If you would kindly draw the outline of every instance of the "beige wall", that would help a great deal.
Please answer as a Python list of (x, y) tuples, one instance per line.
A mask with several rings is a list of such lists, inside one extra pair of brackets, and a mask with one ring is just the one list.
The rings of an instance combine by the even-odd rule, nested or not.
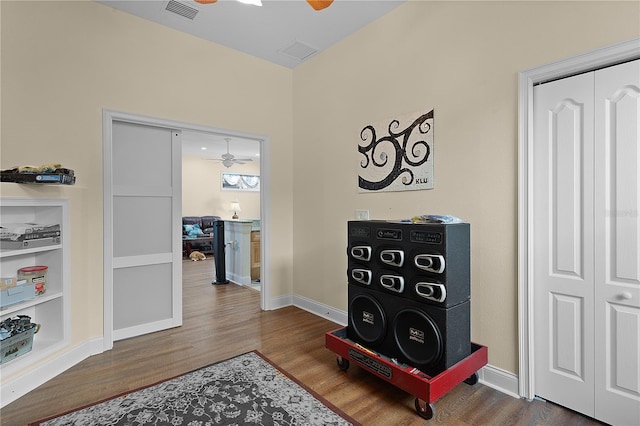
[[(472, 339), (489, 347), (490, 364), (517, 374), (517, 78), (520, 71), (635, 37), (640, 34), (640, 2), (443, 2), (411, 1), (294, 70), (294, 281), (297, 294), (347, 311), (346, 266), (346, 222), (355, 218), (354, 209), (369, 209), (371, 219), (399, 219), (427, 213), (454, 214), (472, 223)], [(425, 112), (435, 108), (435, 190), (368, 194), (357, 194), (358, 136), (364, 125), (407, 113)]]
[(184, 155), (182, 163), (183, 172), (182, 177), (182, 204), (183, 216), (194, 216), (215, 215), (227, 219), (232, 219), (233, 212), (230, 208), (230, 203), (236, 199), (239, 203), (242, 211), (238, 213), (239, 218), (246, 219), (260, 218), (260, 192), (246, 191), (221, 191), (221, 173), (233, 173), (260, 174), (259, 161), (253, 161), (243, 165), (237, 164), (230, 168), (226, 168), (220, 163), (195, 156)]
[[(473, 339), (489, 346), (491, 364), (509, 371), (517, 371), (516, 235), (517, 195), (517, 71), (638, 36), (640, 28), (638, 2), (470, 2), (432, 2), (412, 1), (292, 71), (91, 2), (1, 2), (1, 167), (57, 161), (77, 171), (78, 183), (73, 187), (31, 187), (1, 184), (2, 195), (70, 197), (72, 226), (72, 314), (74, 343), (102, 334), (102, 108), (259, 134), (269, 136), (270, 210), (269, 266), (273, 297), (294, 293), (346, 311), (346, 221), (353, 218), (355, 209), (370, 209), (372, 218), (392, 219), (425, 213), (451, 213), (472, 223)], [(366, 124), (399, 114), (435, 109), (435, 190), (407, 193), (357, 194), (357, 133)]]
[(292, 74), (290, 70), (158, 25), (94, 2), (23, 2), (1, 1), (2, 67), (1, 71), (2, 117), (0, 167), (58, 162), (76, 171), (77, 184), (72, 187), (38, 187), (4, 184), (0, 186), (2, 196), (70, 197), (71, 201), (71, 276), (73, 344), (102, 335), (103, 278), (102, 197), (102, 108), (268, 136), (272, 189), (271, 229), (277, 237), (269, 241), (268, 249), (277, 265), (270, 273), (273, 297), (292, 293)]

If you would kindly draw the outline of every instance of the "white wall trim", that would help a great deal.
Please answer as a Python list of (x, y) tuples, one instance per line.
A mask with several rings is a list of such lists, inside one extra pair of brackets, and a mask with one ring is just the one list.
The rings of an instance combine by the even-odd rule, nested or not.
[[(51, 359), (25, 374), (21, 375), (10, 381), (3, 384), (0, 399), (2, 407), (25, 395), (32, 390), (89, 357), (104, 352), (103, 338), (95, 338), (84, 342), (59, 356)], [(274, 310), (292, 305), (316, 315), (330, 320), (342, 326), (347, 324), (347, 312), (339, 310), (299, 295), (284, 295), (272, 299), (270, 304)], [(493, 366), (487, 365), (478, 372), (479, 382), (518, 399), (518, 379), (516, 375)]]
[(269, 213), (270, 183), (269, 138), (264, 135), (253, 134), (244, 132), (201, 125), (111, 110), (104, 108), (103, 113), (103, 241), (103, 296), (104, 300), (103, 327), (103, 342), (105, 350), (112, 349), (114, 340), (113, 323), (113, 275), (112, 236), (110, 232), (113, 228), (111, 213), (113, 192), (111, 171), (112, 165), (112, 130), (113, 122), (117, 121), (176, 130), (187, 130), (257, 140), (260, 144), (261, 157), (260, 171), (262, 184), (260, 194), (261, 226), (261, 257), (264, 266), (261, 270), (261, 309), (266, 310), (271, 309), (269, 295), (270, 290), (269, 271), (269, 253), (266, 249), (270, 232)]
[(251, 276), (249, 275), (241, 275), (237, 273), (230, 271), (226, 271), (226, 279), (238, 285), (243, 286), (247, 286), (251, 284)]
[[(518, 377), (514, 374), (490, 365), (485, 365), (478, 373), (479, 381), (484, 384), (492, 388), (515, 398), (519, 398), (518, 387)], [(348, 313), (299, 295), (292, 295), (293, 305), (299, 308), (321, 317), (337, 323), (342, 326), (346, 326), (348, 322)]]
[(114, 341), (126, 339), (172, 328), (182, 325), (182, 317), (180, 317), (178, 323), (177, 319), (165, 319), (148, 323), (122, 328), (117, 330), (113, 330), (113, 337)]
[(271, 226), (270, 217), (271, 208), (270, 204), (271, 194), (271, 174), (270, 139), (265, 137), (259, 140), (260, 144), (260, 177), (261, 181), (260, 204), (260, 216), (261, 226), (260, 256), (261, 262), (260, 274), (261, 290), (261, 310), (272, 310), (270, 295), (270, 268), (266, 266), (270, 264), (270, 250), (266, 250), (267, 244), (270, 240), (270, 234)]
[(109, 350), (113, 348), (113, 252), (112, 248), (113, 244), (112, 233), (106, 230), (113, 230), (112, 203), (114, 189), (112, 183), (112, 146), (113, 122), (118, 119), (118, 114), (107, 110), (103, 110), (103, 136), (103, 208), (103, 340), (104, 350)]
[(285, 295), (272, 298), (269, 299), (269, 309), (267, 310), (274, 310), (282, 308), (293, 305), (293, 296), (289, 294), (290, 295)]
[(640, 54), (640, 37), (567, 59), (533, 68), (519, 73), (518, 133), (518, 285), (519, 359), (519, 395), (530, 400), (535, 397), (533, 347), (534, 349), (533, 294), (533, 202), (533, 175), (533, 86), (538, 83), (568, 76), (639, 58)]
[(102, 338), (96, 338), (86, 341), (75, 347), (61, 354), (50, 359), (27, 372), (18, 376), (10, 381), (2, 383), (2, 393), (0, 397), (0, 406), (4, 406), (14, 401), (68, 369), (89, 357), (103, 352), (103, 345)]
[(480, 383), (506, 394), (515, 398), (521, 398), (518, 391), (519, 389), (518, 376), (514, 374), (491, 365), (485, 365), (478, 373)]
[(344, 311), (336, 309), (328, 305), (323, 304), (299, 295), (293, 295), (293, 305), (307, 311), (343, 326), (346, 326), (348, 322), (348, 313)]

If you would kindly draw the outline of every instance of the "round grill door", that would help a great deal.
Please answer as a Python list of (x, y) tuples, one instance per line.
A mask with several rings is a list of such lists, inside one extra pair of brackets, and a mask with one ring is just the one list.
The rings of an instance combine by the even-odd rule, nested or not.
[(349, 322), (356, 335), (365, 342), (372, 344), (378, 344), (383, 340), (386, 334), (387, 326), (387, 322), (385, 313), (382, 307), (374, 297), (365, 294), (361, 294), (353, 298), (349, 307)]
[(406, 358), (410, 364), (419, 367), (427, 366), (438, 360), (442, 354), (443, 347), (441, 334), (437, 326), (430, 316), (419, 310), (411, 308), (407, 308), (402, 310), (395, 316), (393, 324), (393, 334), (397, 347)]

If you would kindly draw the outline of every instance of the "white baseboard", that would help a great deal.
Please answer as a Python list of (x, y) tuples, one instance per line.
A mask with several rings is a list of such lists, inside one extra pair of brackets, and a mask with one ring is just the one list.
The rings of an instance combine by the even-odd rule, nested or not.
[(513, 373), (508, 372), (492, 365), (485, 365), (478, 373), (480, 383), (482, 383), (492, 388), (515, 398), (520, 398), (518, 391), (518, 376)]
[(2, 383), (0, 401), (0, 407), (3, 407), (21, 397), (61, 373), (87, 358), (90, 356), (103, 352), (103, 339), (100, 337), (85, 342), (59, 355), (54, 357), (10, 381)]
[(345, 327), (348, 322), (348, 316), (347, 312), (339, 310), (327, 305), (322, 304), (313, 300), (304, 297), (299, 295), (293, 295), (293, 305), (316, 315), (327, 319)]
[[(103, 339), (99, 337), (85, 342), (57, 356), (52, 358), (40, 365), (8, 382), (2, 382), (0, 398), (0, 407), (7, 405), (90, 356), (104, 352)], [(348, 313), (299, 295), (286, 295), (270, 299), (269, 309), (277, 309), (292, 305), (334, 322), (339, 325), (346, 326), (348, 322)], [(487, 365), (478, 372), (480, 382), (490, 387), (515, 398), (520, 398), (518, 391), (518, 377), (514, 374), (491, 365)]]
[(251, 279), (250, 275), (246, 275), (244, 276), (230, 271), (226, 271), (226, 279), (240, 285), (247, 285), (251, 284)]
[(267, 306), (267, 310), (273, 310), (282, 308), (293, 305), (293, 297), (290, 295), (284, 295), (286, 296), (281, 296), (269, 299), (269, 305)]
[(169, 318), (139, 325), (113, 330), (113, 340), (116, 341), (151, 333), (175, 327), (182, 325), (182, 318)]
[[(491, 365), (485, 365), (478, 373), (479, 381), (484, 384), (492, 388), (515, 398), (520, 398), (518, 391), (518, 377), (514, 374)], [(292, 300), (293, 305), (319, 316), (330, 320), (342, 326), (346, 326), (348, 322), (348, 313), (298, 295), (293, 295)]]

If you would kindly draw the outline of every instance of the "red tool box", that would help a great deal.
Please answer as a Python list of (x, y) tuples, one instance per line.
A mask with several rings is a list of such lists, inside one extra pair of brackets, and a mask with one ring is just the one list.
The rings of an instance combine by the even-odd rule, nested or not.
[(433, 377), (427, 375), (416, 368), (403, 364), (399, 364), (381, 354), (376, 353), (348, 339), (346, 327), (325, 333), (325, 347), (337, 354), (337, 365), (342, 370), (348, 370), (351, 361), (360, 367), (416, 397), (415, 402), (416, 411), (422, 418), (431, 419), (435, 412), (434, 402), (463, 381), (468, 384), (473, 385), (478, 382), (478, 370), (488, 363), (488, 348), (471, 342), (471, 354), (451, 367)]

